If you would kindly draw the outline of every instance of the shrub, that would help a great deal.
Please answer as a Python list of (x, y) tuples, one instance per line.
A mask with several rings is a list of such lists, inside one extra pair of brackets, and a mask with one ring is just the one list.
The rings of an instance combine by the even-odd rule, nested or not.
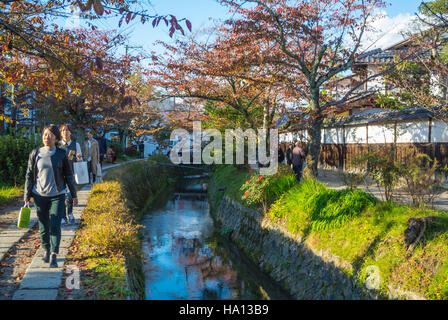
[(414, 206), (423, 206), (432, 202), (435, 197), (442, 189), (440, 180), (435, 177), (435, 174), (438, 168), (437, 160), (432, 160), (428, 155), (420, 153), (414, 154), (411, 150), (407, 155), (406, 165), (401, 165), (401, 175), (406, 182), (405, 188), (407, 192), (411, 197)]
[(392, 200), (393, 193), (399, 181), (401, 173), (401, 166), (395, 156), (395, 147), (387, 148), (379, 152), (368, 153), (354, 160), (354, 164), (366, 163), (367, 174), (376, 182), (379, 189), (383, 188), (386, 202)]
[(289, 167), (283, 165), (279, 165), (279, 170), (275, 175), (269, 176), (262, 176), (255, 174), (241, 186), (241, 190), (245, 192), (242, 199), (246, 200), (249, 205), (253, 204), (262, 206), (264, 212), (266, 213), (270, 205), (283, 194), (297, 184), (296, 178), (292, 171)]
[(168, 157), (161, 155), (155, 155), (150, 157), (147, 161), (139, 161), (126, 164), (116, 168), (110, 169), (104, 179), (106, 181), (115, 180), (121, 183), (126, 199), (126, 205), (137, 215), (137, 219), (153, 202), (165, 195), (169, 194), (169, 188), (174, 186), (176, 169), (171, 166), (165, 166), (157, 164), (156, 162), (169, 162)]
[(120, 155), (124, 154), (124, 149), (120, 143), (115, 142), (111, 142), (107, 145), (114, 151), (116, 156), (118, 157)]
[(353, 189), (357, 188), (357, 186), (364, 182), (367, 182), (367, 176), (366, 172), (361, 172), (349, 169), (347, 171), (343, 171), (339, 172), (339, 177), (343, 180), (344, 184), (348, 186), (348, 188)]
[(20, 185), (24, 183), (29, 155), (32, 150), (37, 147), (37, 144), (31, 139), (18, 135), (0, 135), (0, 181), (8, 185)]
[(155, 154), (150, 157), (149, 157), (147, 161), (152, 164), (153, 163), (171, 163), (168, 157), (162, 154)]
[(137, 148), (136, 146), (130, 146), (126, 148), (124, 152), (125, 154), (125, 155), (133, 157), (138, 155)]
[(140, 245), (138, 237), (138, 231), (141, 226), (137, 225), (133, 216), (125, 206), (125, 200), (121, 186), (118, 182), (106, 182), (93, 186), (87, 205), (83, 213), (83, 225), (81, 238), (83, 247), (89, 254), (98, 255), (106, 254), (137, 255), (140, 249)]

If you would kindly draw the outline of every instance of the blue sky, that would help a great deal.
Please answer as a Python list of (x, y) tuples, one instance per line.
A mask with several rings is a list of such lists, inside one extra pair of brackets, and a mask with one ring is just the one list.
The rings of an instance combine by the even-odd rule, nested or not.
[[(192, 22), (193, 28), (193, 32), (198, 32), (204, 28), (213, 25), (214, 21), (222, 21), (232, 16), (226, 7), (220, 5), (214, 0), (151, 0), (152, 8), (159, 14), (172, 14), (179, 18), (187, 18)], [(389, 5), (385, 8), (384, 12), (386, 16), (374, 25), (378, 30), (378, 33), (369, 35), (366, 46), (371, 49), (378, 47), (384, 48), (403, 39), (399, 32), (408, 27), (410, 20), (414, 18), (421, 0), (388, 0)], [(129, 50), (149, 52), (153, 50), (160, 52), (162, 51), (153, 45), (155, 41), (160, 40), (168, 42), (172, 40), (168, 35), (168, 30), (162, 22), (157, 28), (153, 28), (150, 23), (142, 24), (138, 21), (134, 21), (129, 25), (123, 24), (121, 29), (130, 35), (129, 45), (142, 47)], [(110, 29), (118, 28), (118, 19), (110, 19), (99, 23), (99, 28)], [(143, 0), (142, 3), (147, 3), (149, 0)]]
[(417, 12), (417, 9), (421, 2), (421, 0), (393, 0), (387, 2), (390, 4), (386, 9), (387, 13), (392, 16), (395, 16), (401, 13), (409, 13), (413, 14)]
[[(214, 20), (224, 20), (231, 16), (227, 8), (220, 5), (214, 0), (151, 0), (156, 12), (160, 14), (172, 13), (179, 18), (184, 17), (188, 18), (193, 23), (193, 32), (212, 24)], [(414, 17), (421, 0), (388, 0), (389, 5), (384, 9), (387, 16), (378, 23), (378, 28), (383, 29), (377, 32), (382, 36), (371, 36), (376, 40), (372, 40), (375, 46), (384, 48), (393, 43), (400, 41), (402, 37), (399, 33), (409, 22)], [(130, 42), (143, 47), (146, 52), (154, 49), (153, 43), (158, 40), (170, 41), (167, 29), (161, 26), (153, 30), (151, 25), (143, 26), (136, 24), (133, 31)]]

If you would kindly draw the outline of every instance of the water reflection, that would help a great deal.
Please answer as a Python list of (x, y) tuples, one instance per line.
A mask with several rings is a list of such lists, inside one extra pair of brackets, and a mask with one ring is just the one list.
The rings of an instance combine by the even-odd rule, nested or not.
[(175, 299), (262, 299), (257, 285), (249, 284), (239, 275), (225, 251), (218, 246), (217, 240), (213, 235), (213, 222), (208, 213), (206, 201), (181, 196), (168, 202), (165, 208), (146, 215), (142, 223), (145, 227), (146, 236), (143, 247), (145, 257), (146, 299), (170, 300)]

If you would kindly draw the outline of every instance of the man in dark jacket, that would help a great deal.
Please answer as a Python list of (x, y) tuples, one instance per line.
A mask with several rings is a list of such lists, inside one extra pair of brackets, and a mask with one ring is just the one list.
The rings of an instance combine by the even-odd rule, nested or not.
[(290, 166), (292, 165), (292, 156), (293, 146), (294, 145), (290, 144), (288, 146), (287, 152), (286, 150), (286, 155), (287, 165)]
[(303, 160), (305, 159), (305, 154), (302, 148), (300, 148), (300, 143), (296, 142), (294, 149), (292, 151), (292, 161), (293, 169), (296, 175), (298, 181), (300, 181), (302, 173)]
[(107, 152), (107, 142), (103, 135), (103, 133), (100, 129), (97, 133), (97, 137), (96, 140), (98, 141), (100, 157), (99, 161), (102, 168), (102, 163)]
[(285, 156), (283, 150), (279, 144), (278, 153), (278, 163), (283, 163)]

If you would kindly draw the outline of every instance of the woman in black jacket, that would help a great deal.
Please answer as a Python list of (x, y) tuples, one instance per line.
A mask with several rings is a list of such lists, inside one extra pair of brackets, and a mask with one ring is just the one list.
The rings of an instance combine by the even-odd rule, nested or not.
[(65, 212), (65, 190), (67, 185), (73, 199), (73, 204), (77, 205), (78, 201), (72, 171), (69, 164), (66, 151), (56, 146), (60, 138), (60, 132), (56, 125), (45, 126), (42, 135), (44, 147), (35, 149), (30, 153), (26, 175), (24, 197), (25, 205), (29, 205), (31, 199), (33, 197), (38, 217), (41, 242), (42, 246), (46, 253), (42, 259), (46, 262), (50, 262), (50, 267), (57, 268), (57, 255), (59, 251), (61, 236), (61, 220)]

